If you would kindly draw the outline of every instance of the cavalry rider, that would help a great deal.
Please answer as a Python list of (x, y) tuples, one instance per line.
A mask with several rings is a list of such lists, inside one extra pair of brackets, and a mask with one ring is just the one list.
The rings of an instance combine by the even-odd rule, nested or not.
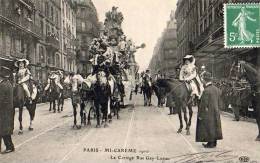
[(59, 71), (52, 71), (48, 78), (48, 83), (46, 87), (45, 86), (45, 91), (47, 91), (49, 89), (50, 85), (50, 80), (54, 80), (55, 84), (62, 90), (63, 90), (63, 86), (61, 84), (61, 80), (63, 79), (63, 75), (62, 71), (58, 70)]
[(179, 79), (180, 81), (184, 81), (186, 83), (187, 87), (191, 89), (191, 95), (195, 95), (200, 99), (201, 96), (204, 89), (198, 74), (197, 71), (197, 69), (195, 65), (195, 60), (194, 56), (190, 55), (188, 55), (183, 58), (183, 63), (184, 63), (181, 68), (180, 73)]
[(33, 99), (30, 92), (29, 89), (28, 84), (29, 86), (29, 81), (31, 78), (31, 74), (28, 68), (26, 67), (29, 65), (29, 61), (26, 59), (19, 59), (19, 60), (15, 62), (15, 66), (18, 67), (18, 72), (16, 74), (16, 78), (17, 84), (21, 85), (23, 88), (27, 97), (29, 98), (29, 101), (31, 104)]

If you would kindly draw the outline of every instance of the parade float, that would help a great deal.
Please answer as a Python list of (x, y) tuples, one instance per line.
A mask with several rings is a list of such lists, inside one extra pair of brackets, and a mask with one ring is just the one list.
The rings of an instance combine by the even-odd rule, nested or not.
[(137, 47), (132, 40), (126, 37), (124, 33), (122, 28), (122, 24), (124, 19), (123, 14), (117, 10), (117, 7), (112, 7), (112, 10), (107, 12), (105, 16), (106, 16), (103, 26), (104, 29), (102, 30), (99, 38), (94, 38), (89, 48), (89, 52), (93, 55), (91, 60), (93, 67), (93, 74), (101, 68), (114, 76), (119, 76), (122, 80), (125, 87), (125, 98), (129, 100), (129, 95), (130, 95), (135, 86), (135, 76), (137, 73), (139, 67), (135, 60), (135, 54), (139, 48), (146, 48), (144, 43)]

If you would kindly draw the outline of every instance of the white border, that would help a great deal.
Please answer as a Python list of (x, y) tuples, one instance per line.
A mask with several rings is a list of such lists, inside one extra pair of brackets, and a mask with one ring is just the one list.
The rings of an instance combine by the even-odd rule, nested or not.
[(248, 45), (233, 45), (227, 46), (227, 40), (226, 42), (227, 35), (226, 37), (227, 32), (226, 28), (227, 24), (227, 15), (226, 13), (227, 5), (252, 5), (256, 4), (254, 5), (259, 5), (259, 11), (260, 9), (260, 3), (224, 3), (223, 7), (224, 17), (223, 16), (224, 20), (223, 19), (224, 23), (223, 25), (224, 31), (224, 48), (230, 49), (235, 48), (260, 48), (260, 44)]

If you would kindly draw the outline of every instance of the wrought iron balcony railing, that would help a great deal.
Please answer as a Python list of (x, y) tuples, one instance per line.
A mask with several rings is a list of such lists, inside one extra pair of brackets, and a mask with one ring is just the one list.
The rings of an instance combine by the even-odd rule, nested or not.
[(41, 31), (40, 27), (35, 24), (34, 21), (29, 19), (29, 18), (22, 15), (18, 15), (20, 14), (15, 12), (18, 12), (14, 9), (7, 8), (3, 8), (1, 5), (0, 15), (0, 19), (5, 22), (18, 28), (18, 29), (28, 33), (34, 34), (33, 35), (40, 38), (41, 32)]
[[(223, 28), (223, 21), (221, 19), (217, 19), (198, 37), (197, 38), (195, 41), (195, 46), (197, 47), (209, 38), (209, 36), (214, 34), (216, 32), (222, 28)], [(213, 38), (212, 36), (212, 39), (217, 39), (215, 37)]]

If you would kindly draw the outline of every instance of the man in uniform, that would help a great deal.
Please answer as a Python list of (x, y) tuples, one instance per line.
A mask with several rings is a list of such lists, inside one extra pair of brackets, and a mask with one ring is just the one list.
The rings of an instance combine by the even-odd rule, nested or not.
[(14, 119), (15, 111), (13, 105), (13, 89), (10, 79), (11, 70), (6, 67), (2, 67), (4, 66), (0, 67), (0, 114), (0, 153), (1, 151), (1, 144), (2, 138), (7, 149), (2, 153), (9, 153), (14, 151), (15, 149), (12, 140), (11, 135), (13, 134), (14, 124)]
[(211, 73), (206, 72), (204, 76), (204, 81), (205, 89), (201, 97), (201, 100), (198, 109), (197, 119), (196, 138), (196, 142), (207, 142), (209, 143), (205, 144), (202, 145), (206, 148), (213, 148), (217, 146), (217, 140), (223, 139), (221, 126), (220, 111), (223, 106), (221, 98), (221, 93), (220, 89), (219, 89), (212, 84), (212, 80)]

